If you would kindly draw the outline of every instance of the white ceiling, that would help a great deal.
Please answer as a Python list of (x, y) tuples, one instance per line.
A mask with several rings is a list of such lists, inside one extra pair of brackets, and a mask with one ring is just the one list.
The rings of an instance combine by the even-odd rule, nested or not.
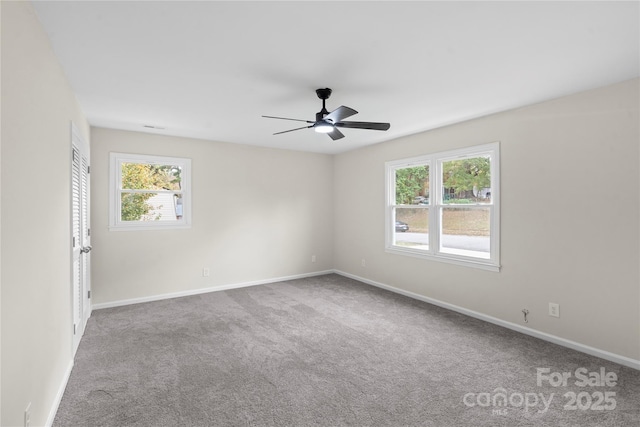
[[(83, 109), (91, 125), (228, 142), (327, 153), (336, 153), (461, 121), (637, 77), (640, 61), (639, 1), (628, 2), (396, 2), (361, 1), (347, 2), (244, 2), (109, 2), (34, 2), (34, 6)], [(314, 90), (325, 86), (334, 90), (327, 104), (329, 112), (343, 104), (360, 112), (348, 120), (391, 122), (390, 131), (344, 129), (345, 138), (335, 141), (310, 129), (274, 136), (274, 132), (299, 127), (300, 123), (262, 118), (262, 114), (312, 120), (322, 106)], [(159, 126), (165, 130), (150, 130), (144, 125)]]

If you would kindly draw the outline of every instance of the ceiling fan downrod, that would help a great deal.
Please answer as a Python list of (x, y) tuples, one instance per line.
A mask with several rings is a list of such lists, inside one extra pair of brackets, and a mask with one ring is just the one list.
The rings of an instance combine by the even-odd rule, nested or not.
[(317, 89), (316, 92), (317, 96), (322, 100), (322, 108), (320, 112), (316, 113), (316, 122), (323, 120), (325, 116), (329, 113), (327, 109), (325, 104), (327, 99), (329, 98), (332, 92), (333, 91), (329, 88), (324, 88), (320, 89)]
[(316, 89), (316, 94), (322, 101), (322, 110), (315, 115), (315, 121), (273, 116), (261, 116), (267, 118), (304, 122), (308, 125), (296, 128), (274, 133), (276, 135), (287, 133), (299, 130), (312, 128), (319, 133), (326, 133), (333, 141), (345, 137), (338, 128), (364, 129), (384, 131), (388, 130), (391, 124), (387, 123), (350, 121), (342, 121), (358, 113), (357, 111), (349, 107), (341, 106), (331, 112), (326, 109), (326, 101), (330, 96), (333, 91), (329, 88)]

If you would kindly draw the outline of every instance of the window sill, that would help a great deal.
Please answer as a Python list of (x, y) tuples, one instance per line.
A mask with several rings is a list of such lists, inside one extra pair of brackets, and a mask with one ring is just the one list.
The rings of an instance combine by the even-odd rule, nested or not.
[(147, 231), (168, 230), (183, 229), (187, 229), (191, 228), (191, 224), (154, 225), (142, 225), (137, 224), (133, 225), (109, 225), (109, 231)]
[(473, 258), (458, 256), (451, 254), (436, 254), (419, 250), (394, 246), (389, 246), (385, 248), (385, 252), (398, 255), (407, 256), (433, 261), (446, 263), (485, 270), (489, 271), (498, 272), (500, 271), (500, 265), (489, 260), (484, 260), (480, 258)]

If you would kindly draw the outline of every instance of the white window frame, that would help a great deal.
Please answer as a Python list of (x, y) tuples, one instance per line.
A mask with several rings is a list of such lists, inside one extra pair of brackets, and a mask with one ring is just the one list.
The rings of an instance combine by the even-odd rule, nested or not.
[[(157, 230), (190, 228), (192, 212), (191, 205), (191, 159), (183, 158), (111, 152), (110, 157), (110, 181), (109, 226), (110, 231)], [(121, 221), (121, 195), (123, 191), (121, 187), (122, 179), (121, 172), (123, 163), (140, 163), (164, 165), (176, 165), (182, 167), (181, 178), (181, 188), (183, 211), (182, 218), (172, 221)], [(168, 189), (167, 192), (175, 192)]]
[[(500, 175), (499, 142), (487, 144), (392, 161), (385, 162), (386, 186), (385, 243), (385, 252), (472, 267), (498, 272), (500, 268)], [(442, 166), (443, 162), (460, 159), (477, 157), (489, 155), (491, 159), (491, 203), (460, 205), (460, 207), (477, 208), (490, 208), (490, 248), (489, 259), (466, 255), (461, 251), (457, 253), (444, 252), (440, 250), (441, 221), (441, 209), (456, 206), (442, 203)], [(429, 238), (428, 249), (417, 249), (394, 244), (396, 208), (396, 199), (396, 170), (409, 167), (429, 165), (429, 203), (425, 205), (410, 205), (411, 208), (422, 208), (429, 209)]]

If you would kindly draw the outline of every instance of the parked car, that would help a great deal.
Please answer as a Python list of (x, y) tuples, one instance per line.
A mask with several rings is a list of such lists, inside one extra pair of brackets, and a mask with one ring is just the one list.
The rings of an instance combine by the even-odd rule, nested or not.
[(405, 232), (409, 230), (409, 227), (407, 223), (400, 221), (396, 221), (395, 224), (395, 231), (398, 232)]
[(414, 196), (413, 203), (416, 204), (420, 204), (427, 198), (423, 196), (416, 196), (415, 198)]

